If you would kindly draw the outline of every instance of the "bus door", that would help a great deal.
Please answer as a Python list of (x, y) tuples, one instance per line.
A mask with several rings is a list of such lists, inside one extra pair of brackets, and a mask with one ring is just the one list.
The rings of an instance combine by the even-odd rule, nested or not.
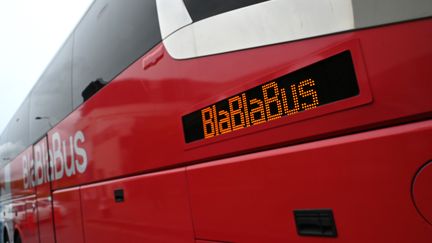
[(54, 227), (53, 212), (52, 187), (51, 178), (53, 168), (51, 167), (49, 150), (48, 148), (47, 137), (45, 136), (38, 142), (33, 146), (35, 173), (36, 196), (37, 206), (37, 214), (39, 226), (39, 235), (40, 243), (55, 243), (55, 236)]

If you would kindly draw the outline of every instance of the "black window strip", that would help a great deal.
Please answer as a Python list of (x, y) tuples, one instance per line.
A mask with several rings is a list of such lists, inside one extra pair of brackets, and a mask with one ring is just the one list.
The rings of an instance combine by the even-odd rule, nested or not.
[(237, 9), (255, 4), (264, 2), (270, 0), (184, 0), (185, 5), (188, 10), (191, 17), (194, 22), (213, 16), (219, 14)]

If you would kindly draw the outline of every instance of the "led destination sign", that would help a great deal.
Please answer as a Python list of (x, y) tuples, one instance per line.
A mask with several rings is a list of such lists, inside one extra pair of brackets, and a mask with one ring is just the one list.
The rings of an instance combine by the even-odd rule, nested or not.
[(274, 120), (301, 112), (314, 109), (319, 106), (358, 95), (359, 90), (351, 56), (350, 51), (346, 51), (339, 54), (313, 64), (253, 88), (241, 93), (218, 102), (186, 115), (182, 117), (185, 140), (188, 143), (199, 140), (213, 138), (228, 133)]

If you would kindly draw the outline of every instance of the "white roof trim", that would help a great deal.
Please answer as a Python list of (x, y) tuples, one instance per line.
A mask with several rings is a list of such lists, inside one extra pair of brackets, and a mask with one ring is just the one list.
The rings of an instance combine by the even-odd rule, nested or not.
[(171, 56), (177, 59), (182, 59), (221, 53), (294, 40), (351, 29), (355, 26), (351, 1), (343, 0), (274, 0), (254, 5), (211, 17), (182, 28), (164, 40), (164, 44)]
[(189, 14), (182, 0), (157, 0), (159, 17), (165, 48), (172, 57), (178, 59), (184, 59), (210, 55), (274, 44), (314, 37), (351, 30), (428, 17), (432, 17), (432, 0), (426, 0), (290, 0), (274, 0), (263, 2), (210, 17), (193, 23)]
[(192, 23), (192, 20), (184, 4), (183, 0), (156, 0), (158, 15), (159, 23), (161, 31), (162, 39), (164, 39), (177, 30), (183, 27)]

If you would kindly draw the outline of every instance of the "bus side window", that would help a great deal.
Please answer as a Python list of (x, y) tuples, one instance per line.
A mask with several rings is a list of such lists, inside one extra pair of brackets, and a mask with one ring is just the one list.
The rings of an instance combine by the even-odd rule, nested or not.
[(72, 38), (69, 38), (65, 43), (41, 77), (31, 92), (30, 117), (30, 140), (34, 142), (40, 139), (43, 135), (72, 111), (71, 83), (72, 43)]
[(9, 122), (4, 131), (2, 135), (0, 146), (0, 163), (4, 163), (8, 162), (12, 160), (22, 152), (29, 146), (28, 126), (29, 106), (29, 99), (27, 98), (21, 105), (20, 107)]
[(219, 14), (255, 4), (267, 1), (269, 0), (232, 0), (228, 1), (212, 0), (184, 0), (185, 6), (186, 6), (191, 17), (194, 22)]
[(156, 45), (161, 42), (161, 37), (155, 0), (124, 0), (120, 1), (114, 0), (97, 0), (92, 6), (82, 20), (75, 31), (73, 62), (73, 107), (75, 108), (84, 102), (82, 93), (90, 83), (96, 80), (102, 80), (109, 82), (126, 68)]

